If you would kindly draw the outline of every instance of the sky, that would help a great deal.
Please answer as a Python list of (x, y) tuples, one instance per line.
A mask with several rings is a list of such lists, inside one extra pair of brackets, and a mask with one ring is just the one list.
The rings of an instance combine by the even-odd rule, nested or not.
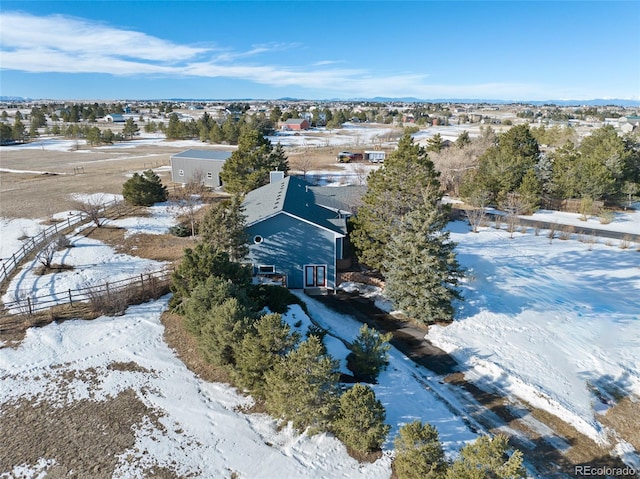
[(157, 99), (180, 98), (219, 99), (274, 99), (288, 97), (306, 99), (345, 99), (381, 97), (430, 99), (565, 100), (613, 99), (640, 99), (640, 1), (619, 1), (351, 1), (109, 1), (2, 1), (0, 8), (0, 96), (60, 99)]

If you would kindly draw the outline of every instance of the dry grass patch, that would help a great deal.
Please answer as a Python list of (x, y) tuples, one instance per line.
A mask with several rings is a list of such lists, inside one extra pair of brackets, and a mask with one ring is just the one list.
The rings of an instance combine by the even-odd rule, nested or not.
[(575, 465), (584, 464), (596, 465), (614, 467), (625, 467), (624, 463), (618, 458), (612, 457), (609, 450), (599, 445), (587, 436), (579, 432), (573, 427), (561, 419), (554, 415), (543, 410), (535, 408), (530, 408), (532, 416), (551, 428), (555, 432), (569, 443), (571, 447), (564, 455), (570, 463)]
[(193, 372), (205, 381), (232, 384), (230, 373), (224, 368), (215, 366), (205, 361), (202, 355), (196, 338), (187, 331), (184, 326), (184, 318), (177, 314), (167, 311), (161, 317), (161, 322), (165, 326), (164, 337), (165, 342), (174, 350), (181, 361)]
[(168, 234), (159, 235), (141, 234), (136, 234), (123, 239), (117, 243), (110, 243), (118, 252), (152, 260), (161, 261), (175, 262), (181, 259), (185, 248), (194, 246), (194, 241), (191, 237), (183, 238)]
[(640, 400), (625, 397), (620, 400), (603, 415), (598, 417), (602, 424), (615, 430), (620, 437), (632, 445), (636, 451), (640, 451)]
[(46, 468), (48, 477), (80, 477), (98, 479), (113, 477), (118, 461), (118, 456), (135, 446), (135, 428), (142, 426), (145, 417), (157, 423), (158, 414), (145, 405), (130, 388), (112, 397), (102, 401), (83, 399), (70, 403), (64, 407), (42, 398), (20, 398), (10, 403), (3, 404), (0, 419), (0, 430), (12, 432), (3, 436), (3, 444), (0, 450), (0, 471), (8, 472), (18, 465), (36, 466), (41, 459), (54, 462)]

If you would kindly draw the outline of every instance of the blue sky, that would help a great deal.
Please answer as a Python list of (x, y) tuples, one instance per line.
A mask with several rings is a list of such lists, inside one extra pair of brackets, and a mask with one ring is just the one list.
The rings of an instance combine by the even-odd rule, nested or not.
[(204, 1), (2, 1), (0, 15), (0, 95), (59, 99), (274, 98), (291, 97), (311, 99), (393, 97), (525, 100), (617, 98), (640, 99), (640, 1), (440, 1), (298, 1), (294, 2)]

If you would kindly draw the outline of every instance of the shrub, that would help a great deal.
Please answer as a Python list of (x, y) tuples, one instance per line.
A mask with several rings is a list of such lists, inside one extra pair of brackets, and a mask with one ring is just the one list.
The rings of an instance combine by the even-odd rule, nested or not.
[(265, 374), (266, 407), (269, 412), (275, 416), (292, 422), (294, 428), (299, 429), (311, 428), (311, 433), (321, 430), (326, 430), (336, 411), (339, 389), (337, 368), (339, 363), (328, 354), (318, 337), (311, 336), (285, 357), (277, 361), (272, 370)]
[(498, 435), (492, 438), (483, 435), (474, 442), (463, 447), (457, 460), (453, 462), (447, 472), (446, 479), (520, 479), (526, 477), (526, 472), (522, 465), (522, 453), (517, 450), (509, 457), (507, 456), (508, 446), (508, 438), (503, 435)]
[(261, 306), (266, 307), (272, 312), (283, 314), (288, 311), (290, 304), (299, 304), (306, 313), (306, 304), (289, 290), (283, 286), (262, 284), (252, 285), (248, 289), (249, 296), (255, 303)]
[(600, 213), (599, 218), (599, 220), (601, 224), (609, 224), (613, 221), (615, 217), (615, 213), (612, 211), (608, 210), (604, 210)]
[(247, 388), (255, 397), (265, 398), (265, 381), (264, 376), (266, 372), (272, 370), (277, 360), (287, 355), (298, 344), (300, 334), (291, 332), (290, 328), (279, 314), (269, 314), (263, 316), (254, 324), (252, 329), (245, 335), (238, 349), (236, 360), (236, 377), (240, 386)]
[(134, 173), (133, 177), (126, 181), (123, 185), (122, 194), (124, 198), (129, 204), (137, 206), (150, 206), (157, 202), (166, 201), (168, 194), (166, 186), (162, 185), (161, 181), (158, 175), (151, 170), (145, 170), (141, 176), (139, 173)]
[(380, 449), (391, 427), (384, 423), (386, 415), (383, 405), (376, 399), (375, 394), (370, 387), (360, 384), (355, 384), (352, 388), (341, 396), (339, 410), (333, 425), (333, 429), (337, 437), (348, 447), (360, 453), (364, 453)]
[(446, 463), (443, 449), (439, 439), (438, 431), (431, 425), (427, 423), (423, 424), (418, 420), (401, 427), (398, 435), (394, 441), (396, 455), (393, 465), (396, 476), (400, 479), (432, 479), (441, 478), (446, 469)]
[(392, 333), (382, 334), (364, 324), (361, 328), (358, 336), (353, 343), (351, 347), (351, 352), (347, 357), (349, 368), (357, 379), (366, 382), (375, 382), (379, 372), (388, 364), (388, 352), (390, 348), (389, 342), (392, 337)]

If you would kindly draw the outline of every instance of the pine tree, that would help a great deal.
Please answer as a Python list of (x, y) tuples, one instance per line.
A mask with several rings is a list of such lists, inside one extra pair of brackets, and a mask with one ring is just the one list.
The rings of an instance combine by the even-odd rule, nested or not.
[(347, 358), (349, 367), (352, 371), (357, 379), (368, 382), (375, 382), (379, 372), (388, 364), (388, 352), (390, 348), (389, 342), (392, 338), (392, 333), (382, 334), (364, 324), (360, 329), (359, 334), (351, 346), (351, 352)]
[(522, 214), (532, 214), (537, 210), (540, 204), (541, 192), (541, 187), (540, 182), (536, 176), (534, 169), (529, 169), (525, 174), (518, 189), (518, 193), (522, 203), (523, 209)]
[(521, 479), (526, 477), (526, 471), (522, 465), (522, 453), (517, 450), (507, 459), (508, 439), (503, 435), (498, 435), (493, 438), (482, 436), (473, 443), (463, 447), (457, 460), (453, 462), (447, 472), (446, 479)]
[(157, 202), (166, 201), (168, 194), (166, 186), (163, 185), (158, 175), (151, 170), (145, 170), (141, 176), (139, 173), (134, 173), (133, 177), (126, 181), (123, 185), (122, 193), (125, 200), (132, 205), (145, 206), (150, 206)]
[(237, 285), (230, 280), (217, 276), (212, 275), (207, 278), (205, 282), (197, 285), (186, 300), (183, 310), (187, 330), (196, 336), (201, 336), (204, 325), (208, 321), (209, 311), (216, 306), (220, 305), (230, 298), (237, 298), (241, 304), (245, 306), (248, 310), (254, 311), (256, 307), (248, 297), (244, 285)]
[(237, 261), (242, 259), (248, 254), (247, 237), (245, 226), (245, 216), (243, 210), (241, 197), (235, 195), (230, 199), (225, 199), (211, 206), (207, 211), (201, 223), (199, 232), (201, 241), (211, 244), (214, 249), (227, 252), (232, 260)]
[(183, 301), (188, 298), (197, 286), (205, 283), (210, 276), (217, 276), (241, 286), (247, 286), (251, 280), (251, 270), (247, 266), (230, 260), (228, 253), (217, 250), (210, 244), (200, 242), (193, 248), (186, 248), (181, 262), (172, 275), (171, 289), (174, 295), (171, 301), (171, 308), (181, 310)]
[(403, 217), (412, 210), (427, 196), (432, 203), (437, 203), (441, 197), (438, 175), (424, 148), (414, 143), (410, 135), (406, 133), (399, 142), (398, 149), (391, 154), (382, 167), (370, 173), (367, 179), (368, 187), (357, 215), (353, 222), (354, 229), (351, 238), (360, 262), (372, 268), (384, 271), (386, 246), (391, 239)]
[(273, 369), (265, 374), (267, 410), (275, 416), (292, 422), (296, 429), (311, 428), (311, 433), (320, 430), (326, 430), (336, 411), (339, 389), (338, 383), (339, 375), (337, 369), (339, 363), (326, 353), (324, 345), (318, 337), (311, 335), (294, 350), (281, 360), (277, 361)]
[(279, 170), (286, 173), (289, 169), (287, 160), (283, 148), (279, 145), (274, 149), (270, 141), (259, 132), (255, 130), (246, 130), (241, 135), (238, 141), (238, 148), (224, 164), (222, 168), (221, 175), (224, 182), (224, 187), (227, 192), (234, 194), (243, 194), (269, 183), (269, 171)]
[(392, 466), (399, 479), (441, 479), (446, 470), (446, 463), (443, 449), (439, 439), (438, 431), (431, 425), (427, 423), (423, 424), (418, 420), (401, 427), (398, 435), (394, 441), (396, 456)]
[(123, 128), (123, 132), (122, 133), (125, 138), (131, 139), (139, 133), (139, 128), (138, 126), (133, 119), (134, 118), (128, 118), (125, 123)]
[(300, 338), (298, 333), (292, 333), (290, 327), (283, 320), (280, 314), (268, 314), (262, 316), (254, 325), (253, 329), (245, 335), (239, 347), (236, 362), (236, 375), (239, 385), (249, 390), (251, 394), (259, 398), (265, 398), (265, 372), (272, 370), (277, 360), (287, 355), (297, 344)]
[(237, 356), (236, 352), (243, 338), (250, 328), (253, 322), (250, 311), (235, 296), (227, 299), (218, 305), (213, 305), (207, 313), (206, 318), (202, 325), (199, 341), (203, 354), (206, 360), (216, 365), (235, 365)]
[(386, 278), (385, 294), (403, 311), (410, 317), (425, 324), (430, 324), (436, 321), (450, 321), (453, 317), (454, 309), (452, 304), (453, 300), (462, 298), (456, 288), (462, 274), (454, 250), (456, 244), (449, 240), (449, 233), (443, 229), (447, 220), (446, 215), (426, 199), (420, 207), (406, 215), (401, 226), (388, 245), (385, 280)]
[(338, 438), (351, 449), (361, 453), (379, 450), (384, 442), (391, 426), (384, 423), (386, 416), (385, 408), (380, 401), (376, 399), (374, 391), (370, 387), (360, 384), (356, 384), (340, 397), (338, 413), (332, 428)]

